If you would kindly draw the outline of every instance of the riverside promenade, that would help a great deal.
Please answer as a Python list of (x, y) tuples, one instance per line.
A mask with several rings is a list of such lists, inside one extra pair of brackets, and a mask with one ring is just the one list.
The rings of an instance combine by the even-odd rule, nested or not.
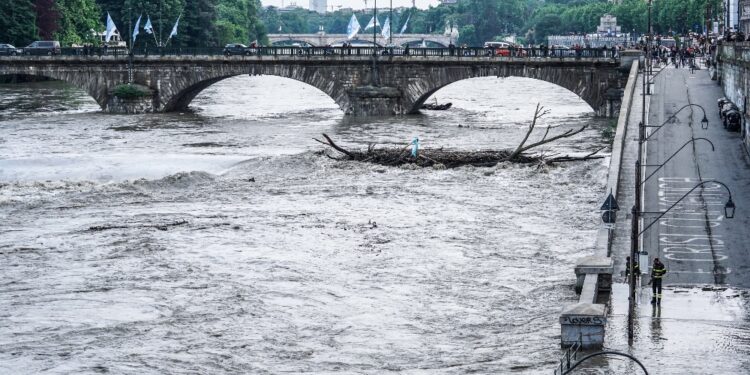
[[(750, 233), (750, 159), (739, 134), (725, 130), (718, 115), (717, 99), (723, 96), (720, 85), (710, 79), (707, 70), (678, 69), (671, 67), (655, 69), (653, 95), (647, 97), (646, 109), (649, 126), (667, 124), (644, 145), (644, 165), (661, 165), (684, 145), (689, 144), (644, 184), (644, 212), (660, 212), (666, 210), (692, 188), (704, 181), (717, 180), (728, 185), (737, 208), (734, 219), (727, 219), (723, 208), (728, 198), (727, 190), (711, 182), (697, 189), (641, 236), (641, 248), (649, 251), (649, 264), (658, 256), (668, 268), (661, 307), (650, 305), (652, 294), (648, 275), (644, 275), (637, 290), (637, 304), (633, 345), (629, 346), (627, 333), (628, 287), (624, 274), (625, 259), (630, 253), (630, 209), (634, 202), (634, 181), (638, 128), (641, 116), (642, 83), (639, 78), (628, 124), (618, 195), (620, 207), (613, 245), (614, 275), (603, 350), (615, 350), (631, 354), (640, 359), (652, 374), (746, 374), (750, 372)], [(609, 373), (641, 373), (633, 363), (614, 358), (591, 361), (590, 370), (606, 368)], [(689, 104), (696, 104), (705, 108), (710, 128), (702, 129), (703, 112), (696, 105), (677, 111)], [(657, 214), (643, 214), (641, 230), (656, 220)], [(644, 167), (643, 177), (649, 176), (657, 167)], [(651, 270), (644, 264), (640, 265), (644, 273)], [(648, 128), (647, 136), (657, 129)]]

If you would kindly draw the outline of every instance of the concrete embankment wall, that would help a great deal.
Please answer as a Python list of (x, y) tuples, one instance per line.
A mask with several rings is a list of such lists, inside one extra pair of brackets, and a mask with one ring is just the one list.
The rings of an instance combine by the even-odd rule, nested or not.
[[(601, 227), (597, 233), (595, 254), (584, 258), (578, 261), (575, 270), (577, 277), (577, 288), (580, 292), (579, 303), (565, 307), (560, 317), (561, 329), (561, 343), (564, 347), (581, 341), (585, 348), (597, 348), (603, 345), (607, 318), (605, 305), (597, 303), (599, 293), (603, 290), (609, 290), (613, 271), (613, 262), (610, 256), (610, 251), (613, 238), (611, 229)], [(632, 64), (622, 100), (611, 156), (607, 184), (607, 193), (611, 192), (618, 199), (618, 191), (624, 150), (633, 99), (638, 77), (639, 61), (635, 60)]]
[(750, 42), (740, 42), (738, 43), (731, 43), (722, 45), (719, 50), (718, 62), (720, 75), (719, 77), (725, 97), (734, 103), (744, 115), (745, 119), (742, 134), (745, 145), (750, 147), (750, 108), (750, 72)]

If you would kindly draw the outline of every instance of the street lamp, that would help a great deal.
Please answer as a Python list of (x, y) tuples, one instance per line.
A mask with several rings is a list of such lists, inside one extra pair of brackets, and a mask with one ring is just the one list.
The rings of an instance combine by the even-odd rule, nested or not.
[(643, 212), (643, 214), (652, 214), (659, 213), (659, 216), (641, 231), (638, 235), (640, 236), (649, 229), (656, 223), (665, 215), (676, 206), (690, 194), (698, 188), (706, 184), (711, 183), (715, 183), (720, 185), (724, 187), (727, 191), (729, 195), (729, 198), (724, 208), (726, 218), (733, 219), (735, 215), (736, 206), (732, 199), (732, 195), (731, 191), (726, 184), (716, 180), (707, 180), (699, 183), (679, 199), (666, 210), (662, 212)]
[(659, 168), (657, 168), (648, 176), (643, 180), (639, 183), (642, 185), (658, 172), (662, 168), (678, 154), (682, 150), (688, 145), (695, 142), (699, 140), (703, 140), (709, 143), (712, 148), (712, 152), (715, 152), (715, 146), (711, 141), (706, 138), (696, 138), (687, 142), (663, 163), (662, 164), (648, 165), (644, 165), (641, 167), (651, 167), (655, 166)]
[(664, 121), (661, 125), (655, 126), (645, 126), (645, 128), (657, 128), (649, 135), (643, 138), (644, 143), (646, 141), (659, 131), (662, 127), (666, 125), (673, 119), (683, 110), (688, 107), (695, 106), (700, 108), (703, 112), (703, 118), (701, 121), (702, 129), (708, 129), (709, 121), (707, 118), (705, 109), (701, 105), (691, 103), (686, 105), (681, 108), (671, 116)]
[[(736, 206), (733, 201), (731, 191), (724, 183), (714, 180), (708, 180), (698, 184), (680, 198), (666, 210), (662, 212), (640, 212), (638, 203), (634, 204), (632, 208), (632, 224), (631, 241), (630, 270), (634, 270), (634, 264), (636, 257), (640, 254), (638, 241), (641, 236), (690, 194), (698, 188), (709, 183), (715, 183), (724, 187), (727, 191), (729, 195), (729, 199), (725, 206), (725, 216), (729, 219), (734, 218)], [(635, 296), (635, 272), (629, 272), (629, 287), (630, 291), (628, 321), (628, 335), (629, 343), (632, 345), (634, 334)], [(639, 232), (639, 218), (645, 214), (659, 214), (659, 216), (647, 226)], [(636, 186), (636, 192), (640, 191), (640, 186)]]

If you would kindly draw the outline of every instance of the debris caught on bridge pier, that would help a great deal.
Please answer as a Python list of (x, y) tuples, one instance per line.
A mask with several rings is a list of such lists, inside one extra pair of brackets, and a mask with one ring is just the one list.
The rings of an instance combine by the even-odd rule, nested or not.
[(417, 154), (413, 153), (414, 141), (401, 148), (376, 148), (375, 144), (370, 144), (366, 150), (348, 150), (338, 145), (326, 134), (322, 134), (324, 140), (314, 139), (316, 141), (331, 148), (342, 155), (335, 157), (323, 152), (326, 156), (336, 160), (344, 160), (364, 162), (389, 166), (397, 166), (405, 164), (414, 164), (420, 167), (449, 168), (455, 168), (468, 165), (479, 167), (493, 167), (499, 163), (510, 162), (543, 166), (561, 162), (580, 161), (603, 158), (604, 156), (596, 155), (603, 147), (583, 156), (550, 156), (542, 154), (529, 155), (527, 152), (540, 146), (565, 138), (572, 137), (586, 130), (588, 125), (583, 126), (577, 129), (571, 129), (550, 137), (551, 126), (548, 126), (540, 140), (527, 145), (528, 141), (537, 125), (539, 119), (550, 112), (538, 103), (533, 120), (524, 138), (516, 148), (511, 150), (450, 151), (442, 148), (438, 149), (420, 148)]

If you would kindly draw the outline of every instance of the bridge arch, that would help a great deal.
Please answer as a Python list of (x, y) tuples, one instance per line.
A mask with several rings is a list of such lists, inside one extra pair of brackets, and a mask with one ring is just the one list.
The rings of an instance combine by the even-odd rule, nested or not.
[(430, 74), (429, 79), (413, 80), (406, 85), (404, 102), (408, 113), (416, 113), (430, 96), (439, 90), (453, 83), (467, 79), (485, 77), (496, 77), (500, 78), (515, 77), (530, 78), (548, 82), (564, 88), (576, 94), (597, 112), (601, 114), (606, 105), (605, 93), (609, 88), (618, 86), (618, 81), (607, 76), (603, 76), (601, 71), (582, 66), (567, 68), (521, 64), (517, 65), (500, 65), (493, 67), (470, 67), (447, 70)]
[(108, 90), (107, 86), (103, 85), (92, 85), (90, 81), (81, 75), (73, 74), (51, 70), (28, 70), (22, 69), (17, 71), (7, 70), (0, 70), (0, 77), (11, 76), (44, 78), (64, 82), (69, 85), (86, 93), (91, 97), (99, 104), (101, 108), (105, 108), (109, 99)]
[(222, 72), (216, 72), (205, 74), (190, 74), (182, 76), (181, 85), (172, 85), (162, 88), (158, 95), (163, 104), (163, 111), (174, 111), (185, 110), (195, 98), (205, 89), (219, 82), (229, 78), (246, 75), (253, 76), (275, 76), (290, 79), (310, 85), (328, 96), (345, 112), (349, 111), (350, 104), (346, 89), (340, 81), (335, 79), (335, 73), (330, 70), (307, 69), (303, 66), (263, 65), (253, 65), (238, 71), (230, 68)]

